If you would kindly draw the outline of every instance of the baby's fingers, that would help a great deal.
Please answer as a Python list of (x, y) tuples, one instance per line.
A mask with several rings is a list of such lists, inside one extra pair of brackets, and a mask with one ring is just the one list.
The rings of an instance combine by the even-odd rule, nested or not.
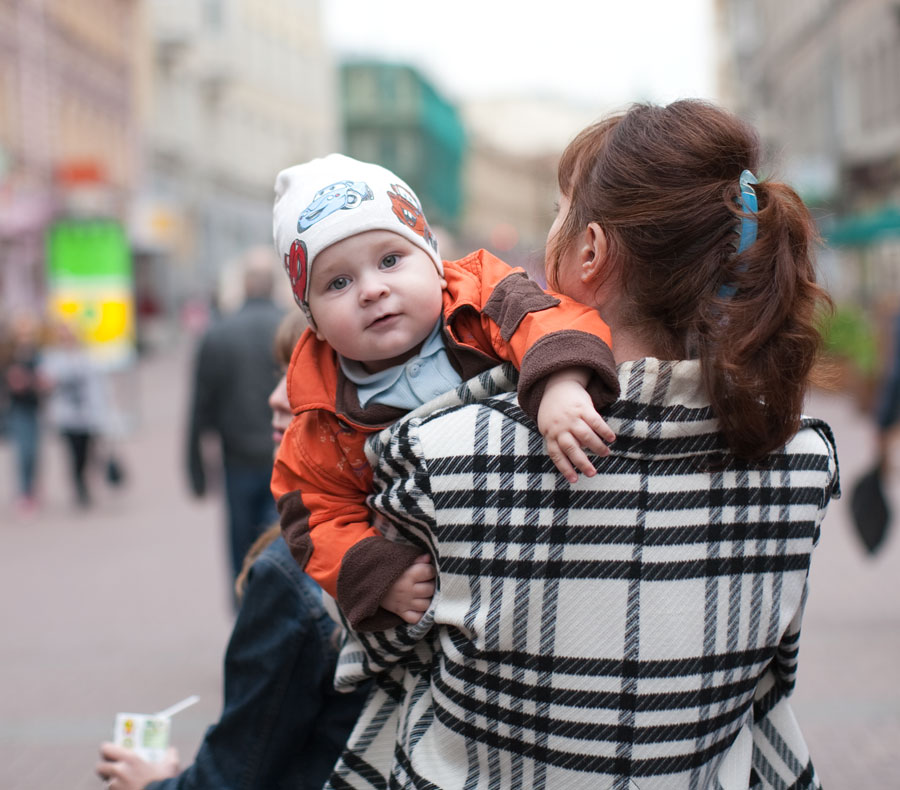
[(411, 594), (417, 598), (430, 598), (433, 596), (435, 589), (435, 583), (432, 581), (424, 581), (414, 584), (411, 590)]
[(413, 583), (426, 582), (434, 579), (436, 575), (435, 567), (430, 561), (426, 563), (418, 561), (409, 567), (405, 573), (407, 578)]
[(421, 585), (416, 585), (416, 589), (413, 592), (414, 597), (408, 603), (405, 611), (401, 612), (400, 615), (405, 622), (413, 624), (418, 622), (423, 614), (427, 611), (432, 602), (434, 591), (434, 584), (419, 590)]
[(596, 470), (584, 451), (580, 447), (576, 447), (569, 452), (569, 459), (575, 468), (587, 477), (591, 477), (596, 474)]
[(614, 442), (616, 438), (614, 431), (609, 426), (606, 422), (597, 412), (592, 410), (583, 418), (593, 432), (608, 444)]
[(582, 450), (586, 449), (601, 457), (606, 457), (610, 452), (608, 447), (587, 422), (583, 423), (573, 428), (571, 432), (575, 443)]
[(577, 483), (578, 477), (575, 468), (570, 461), (570, 458), (562, 447), (562, 442), (546, 441), (548, 456), (562, 475), (571, 483)]

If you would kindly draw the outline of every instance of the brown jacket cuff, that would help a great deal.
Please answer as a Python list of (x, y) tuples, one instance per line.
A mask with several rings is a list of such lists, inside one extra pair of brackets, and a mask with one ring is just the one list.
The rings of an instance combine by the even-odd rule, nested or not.
[(389, 588), (405, 570), (411, 566), (416, 558), (422, 554), (422, 549), (411, 545), (392, 542), (380, 536), (373, 536), (364, 539), (347, 551), (342, 561), (337, 584), (337, 602), (353, 629), (359, 631), (385, 630), (401, 624), (403, 620), (399, 616), (380, 607), (380, 602)]
[(313, 551), (313, 546), (309, 531), (309, 511), (304, 504), (300, 492), (294, 491), (286, 494), (279, 498), (276, 504), (280, 517), (280, 523), (283, 537), (293, 557), (301, 568), (305, 568)]
[(538, 411), (548, 378), (552, 374), (571, 367), (583, 367), (588, 368), (593, 372), (586, 388), (598, 410), (618, 399), (620, 389), (615, 362), (611, 349), (602, 339), (590, 333), (576, 330), (563, 330), (545, 336), (533, 345), (523, 358), (518, 385), (519, 405), (536, 424)]

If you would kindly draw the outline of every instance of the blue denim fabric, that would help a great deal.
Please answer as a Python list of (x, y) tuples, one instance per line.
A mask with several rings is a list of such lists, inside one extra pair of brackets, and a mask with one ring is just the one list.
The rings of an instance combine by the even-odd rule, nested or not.
[(360, 712), (368, 689), (348, 695), (335, 692), (332, 685), (336, 653), (331, 639), (335, 626), (323, 607), (320, 589), (298, 566), (280, 537), (263, 552), (251, 568), (243, 600), (225, 656), (224, 709), (220, 720), (207, 731), (194, 763), (177, 777), (148, 785), (148, 790), (187, 790), (193, 788), (224, 790), (310, 790), (322, 788)]
[(278, 514), (270, 488), (272, 469), (271, 462), (262, 467), (252, 466), (226, 461), (224, 467), (225, 489), (228, 517), (229, 547), (233, 578), (237, 577), (241, 570), (244, 558), (257, 537), (278, 520)]
[(10, 405), (7, 417), (7, 428), (10, 437), (16, 449), (16, 458), (18, 482), (18, 494), (24, 497), (32, 497), (34, 493), (40, 436), (40, 426), (38, 409), (29, 405), (23, 405), (15, 403)]

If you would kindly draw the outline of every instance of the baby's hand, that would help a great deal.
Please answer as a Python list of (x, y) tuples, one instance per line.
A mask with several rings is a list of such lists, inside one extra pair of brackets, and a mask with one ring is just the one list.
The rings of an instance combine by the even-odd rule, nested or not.
[(418, 622), (431, 603), (435, 588), (435, 571), (430, 555), (425, 554), (418, 557), (388, 589), (380, 603), (381, 607), (399, 616), (407, 623), (414, 624)]
[(585, 368), (573, 368), (553, 374), (548, 381), (538, 411), (538, 428), (544, 437), (549, 457), (570, 483), (576, 483), (578, 478), (576, 469), (589, 477), (597, 474), (583, 448), (587, 448), (600, 457), (606, 457), (610, 452), (605, 443), (615, 442), (615, 435), (595, 409), (586, 388), (590, 373)]

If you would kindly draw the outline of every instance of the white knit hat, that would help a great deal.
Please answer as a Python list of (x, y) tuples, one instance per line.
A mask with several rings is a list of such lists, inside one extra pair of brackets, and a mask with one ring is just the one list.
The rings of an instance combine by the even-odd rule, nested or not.
[(349, 237), (369, 230), (385, 230), (397, 233), (423, 249), (432, 259), (439, 273), (444, 274), (436, 238), (428, 225), (417, 197), (407, 184), (390, 171), (378, 165), (362, 162), (340, 154), (331, 154), (281, 171), (276, 178), (273, 229), (275, 247), (289, 277), (295, 300), (314, 326), (308, 303), (309, 275), (316, 256), (330, 245)]

